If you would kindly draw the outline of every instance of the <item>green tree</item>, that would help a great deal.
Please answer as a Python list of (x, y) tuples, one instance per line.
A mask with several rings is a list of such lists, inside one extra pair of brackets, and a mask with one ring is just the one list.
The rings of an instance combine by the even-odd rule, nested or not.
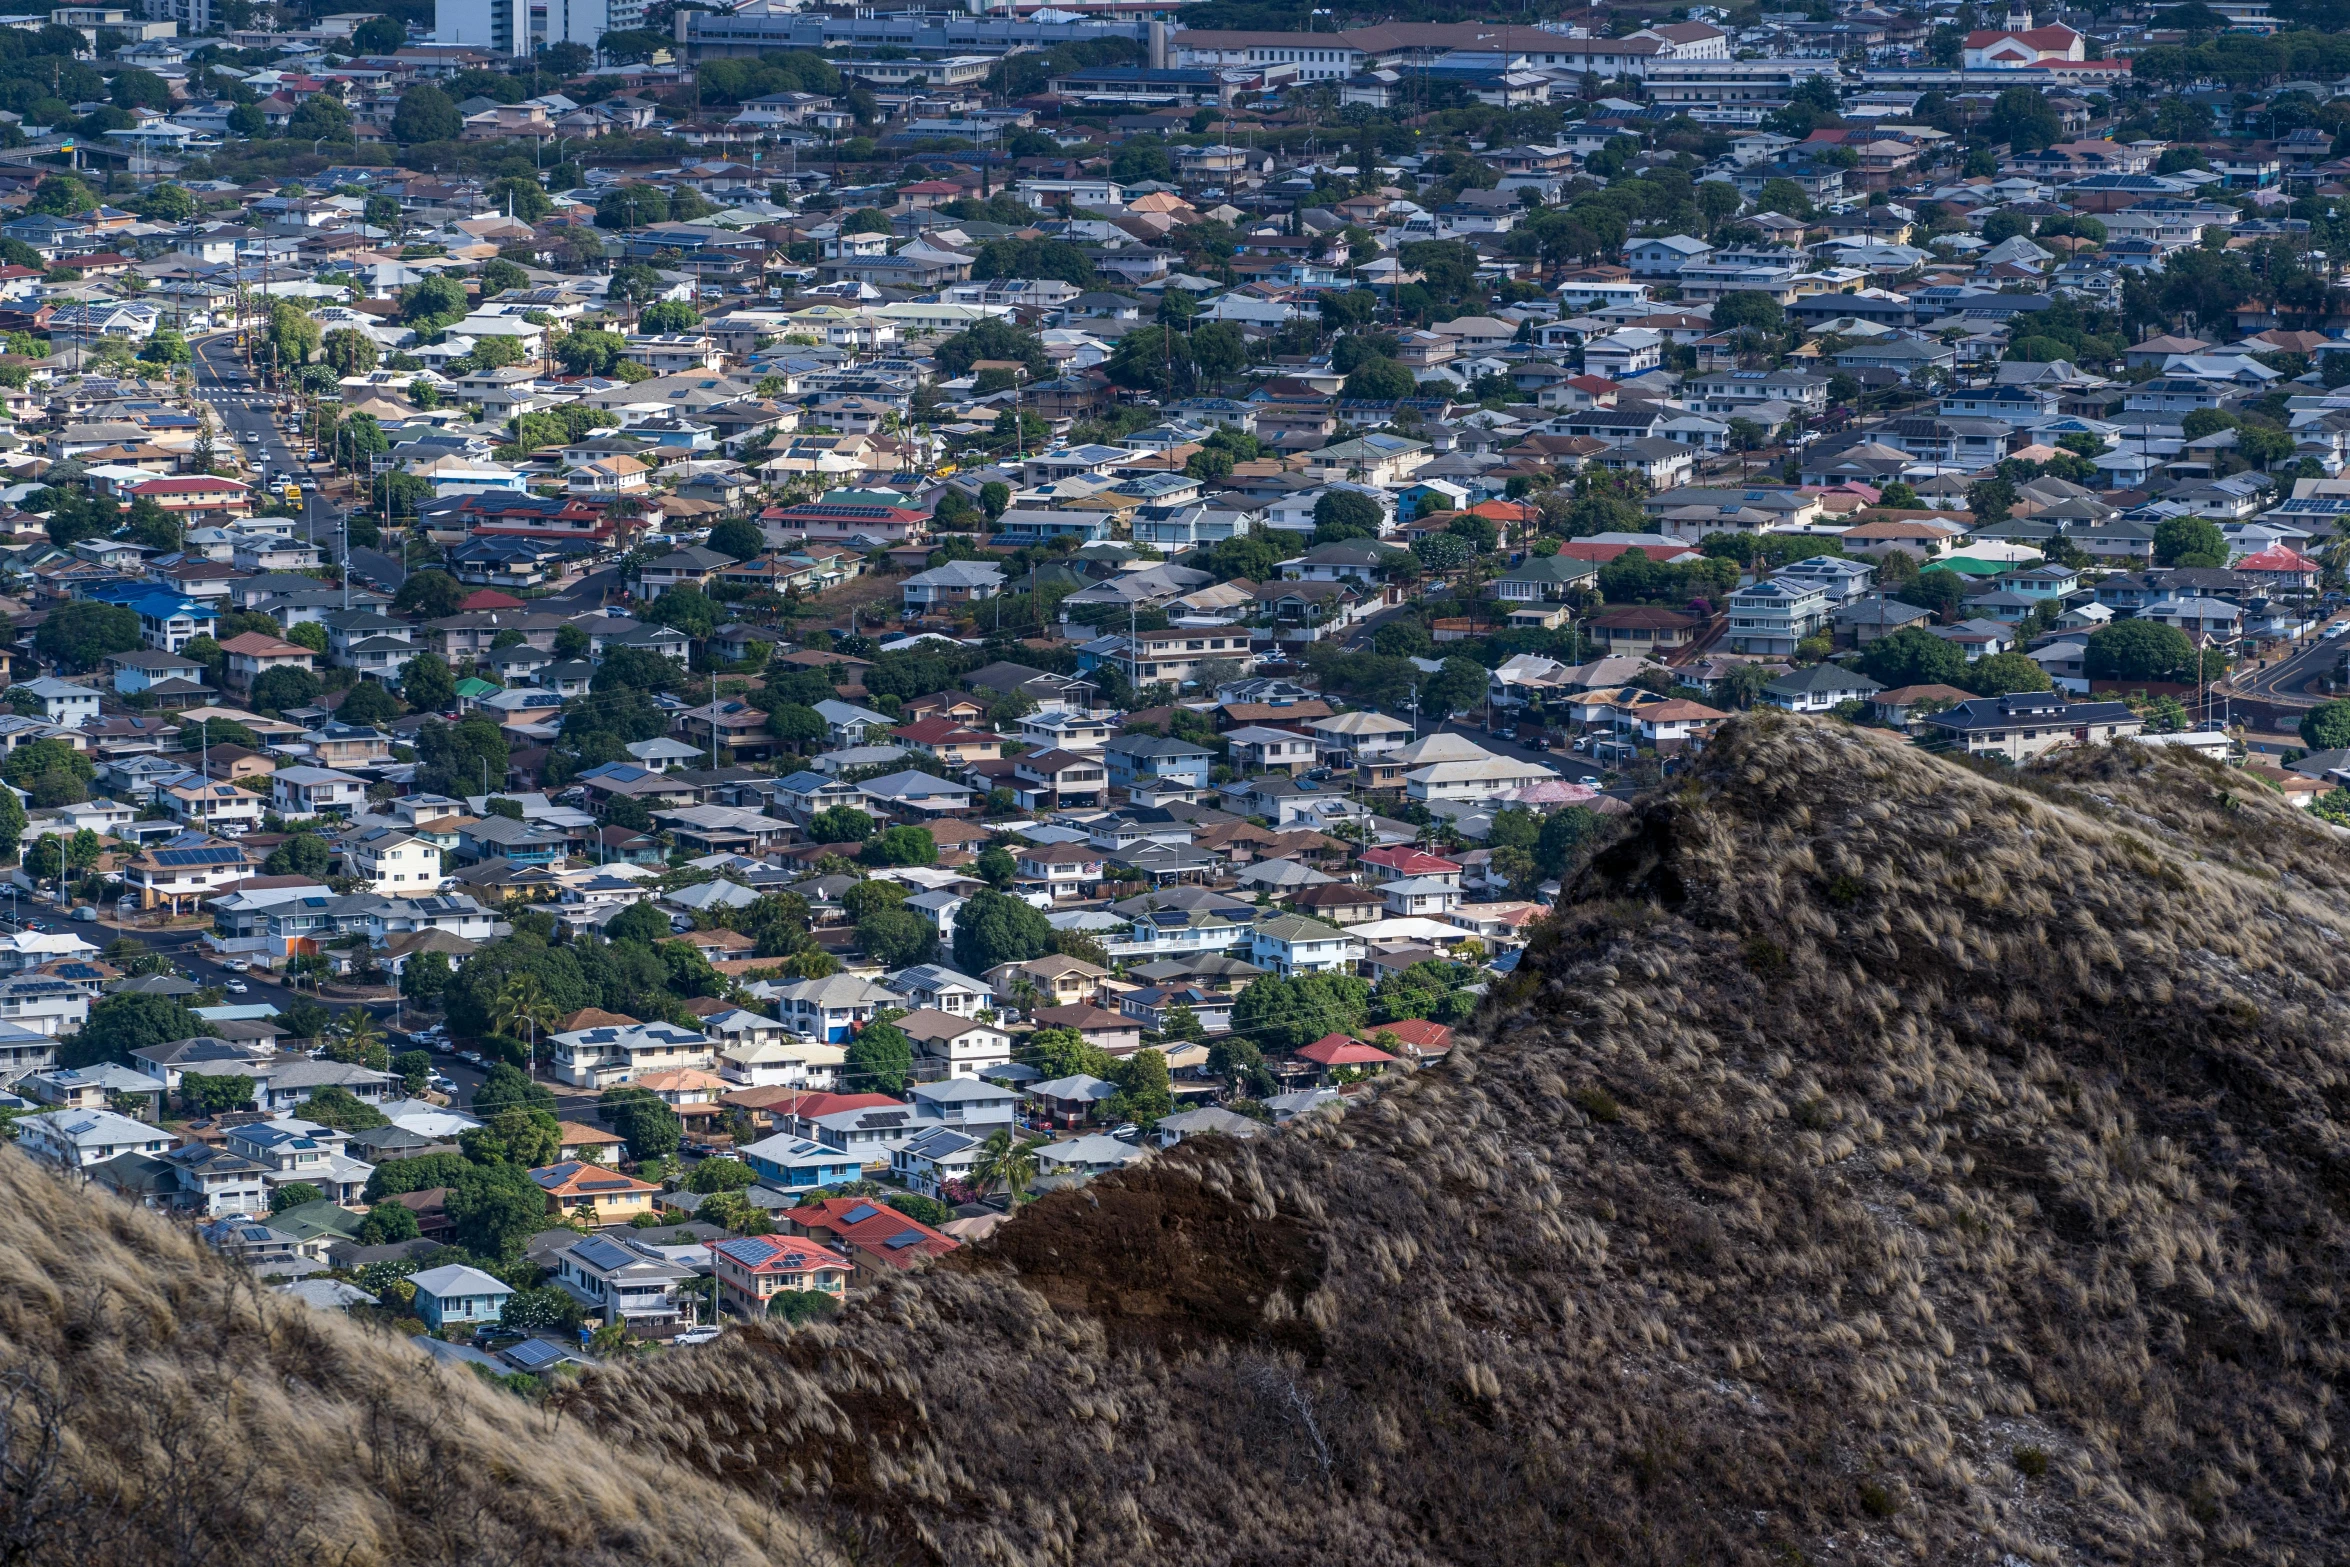
[(499, 1164), (473, 1166), (449, 1190), (443, 1202), (457, 1243), (479, 1258), (517, 1260), (529, 1236), (553, 1225), (547, 1210), (545, 1193), (519, 1165)]
[(956, 914), (953, 948), (958, 969), (969, 974), (983, 974), (1005, 962), (1021, 962), (1044, 955), (1051, 948), (1052, 927), (1042, 913), (1024, 901), (990, 890), (975, 892)]
[(1987, 527), (2007, 519), (2018, 497), (2015, 487), (2008, 479), (1996, 476), (1975, 482), (1967, 491), (1967, 500), (1973, 522), (1979, 527)]
[(1302, 974), (1288, 977), (1268, 975), (1253, 979), (1234, 1002), (1233, 1029), (1290, 1053), (1330, 1033), (1352, 1033), (1364, 1023), (1370, 988), (1366, 982), (1348, 975)]
[(421, 1096), (429, 1085), (429, 1079), (434, 1069), (431, 1056), (428, 1051), (412, 1049), (400, 1052), (392, 1056), (389, 1069), (402, 1078), (405, 1091), (412, 1097)]
[(1036, 1151), (1049, 1140), (1042, 1138), (1016, 1139), (1008, 1129), (998, 1129), (983, 1144), (979, 1159), (973, 1168), (973, 1178), (984, 1190), (1006, 1194), (1015, 1208), (1024, 1200), (1038, 1173)]
[(811, 842), (827, 844), (862, 843), (876, 831), (876, 825), (872, 817), (851, 807), (837, 806), (816, 813), (811, 819), (807, 830)]
[(326, 362), (340, 376), (358, 376), (374, 369), (378, 361), (378, 352), (374, 341), (365, 334), (353, 328), (339, 328), (324, 335), (322, 342)]
[(177, 1000), (169, 997), (135, 994), (115, 994), (96, 1001), (80, 1029), (59, 1042), (59, 1066), (78, 1068), (109, 1062), (128, 1066), (135, 1050), (206, 1034), (205, 1024)]
[(937, 847), (931, 832), (926, 828), (915, 826), (894, 826), (881, 831), (865, 843), (858, 856), (862, 863), (874, 866), (930, 866), (937, 862)]
[(2084, 672), (2090, 679), (2165, 681), (2194, 670), (2197, 655), (2193, 643), (2177, 628), (2134, 617), (2101, 627), (2089, 635), (2084, 648)]
[(466, 1128), (459, 1136), (460, 1146), (469, 1162), (484, 1166), (504, 1164), (526, 1169), (553, 1164), (560, 1152), (562, 1133), (556, 1117), (546, 1109), (513, 1105), (488, 1114), (482, 1125)]
[(701, 318), (691, 305), (683, 301), (665, 300), (645, 306), (640, 315), (639, 326), (641, 331), (648, 333), (686, 333), (700, 325)]
[(212, 1075), (184, 1072), (177, 1090), (183, 1105), (192, 1112), (209, 1115), (238, 1110), (253, 1104), (255, 1097), (255, 1079), (244, 1075)]
[(1334, 488), (1319, 498), (1314, 507), (1315, 543), (1337, 542), (1353, 538), (1377, 538), (1386, 515), (1376, 500), (1358, 490)]
[(2350, 748), (2350, 700), (2337, 700), (2322, 703), (2302, 716), (2297, 729), (2305, 745), (2312, 751), (2330, 751)]
[(95, 770), (89, 757), (64, 740), (44, 739), (21, 744), (0, 762), (0, 778), (25, 791), (33, 807), (44, 809), (86, 801)]
[(1863, 672), (1889, 689), (1924, 684), (1960, 684), (1968, 664), (1963, 650), (1956, 644), (1916, 626), (1908, 626), (1871, 643), (1863, 650), (1860, 661)]
[(463, 122), (455, 103), (442, 91), (428, 82), (409, 86), (401, 92), (392, 123), (393, 138), (405, 145), (456, 140), (462, 134)]
[(605, 933), (607, 940), (640, 942), (649, 945), (670, 939), (673, 933), (668, 916), (651, 902), (641, 902), (630, 905), (606, 924)]
[(437, 952), (422, 952), (413, 955), (402, 965), (399, 988), (402, 995), (410, 1000), (428, 1003), (437, 999), (445, 992), (453, 973), (447, 954)]
[(455, 679), (453, 671), (441, 655), (429, 652), (420, 654), (408, 662), (401, 671), (400, 684), (402, 696), (418, 712), (437, 713), (452, 710), (455, 703)]
[(732, 518), (721, 522), (711, 530), (708, 546), (711, 550), (739, 561), (751, 560), (765, 553), (767, 548), (764, 536), (757, 524), (744, 518)]
[(307, 670), (288, 666), (269, 670), (254, 679), (252, 687), (252, 700), (264, 713), (307, 706), (317, 701), (323, 689), (319, 677)]
[(2015, 692), (2046, 691), (2052, 689), (2052, 681), (2046, 670), (2024, 653), (2011, 651), (1982, 658), (1966, 669), (1960, 684), (1980, 696), (1997, 696)]
[(601, 1118), (626, 1140), (632, 1157), (639, 1160), (662, 1157), (675, 1152), (682, 1142), (682, 1124), (672, 1108), (651, 1092), (640, 1087), (622, 1087), (606, 1090), (598, 1102)]
[(897, 907), (877, 910), (856, 923), (857, 942), (871, 960), (886, 970), (900, 969), (935, 960), (937, 952), (936, 927), (916, 911)]
[(378, 728), (397, 719), (403, 712), (402, 704), (379, 682), (362, 680), (348, 691), (334, 713), (340, 722), (366, 728)]
[(2157, 525), (2153, 546), (2156, 565), (2160, 567), (2224, 567), (2231, 556), (2227, 542), (2217, 525), (2208, 518), (2190, 515), (2168, 517)]
[(29, 213), (62, 217), (71, 217), (95, 211), (99, 204), (96, 194), (81, 180), (73, 175), (53, 173), (43, 177), (26, 209)]
[(328, 1085), (317, 1089), (302, 1107), (302, 1118), (347, 1131), (367, 1130), (389, 1125), (389, 1119), (378, 1108), (360, 1100), (340, 1085)]
[(913, 1060), (911, 1041), (894, 1023), (877, 1020), (866, 1025), (846, 1047), (842, 1072), (845, 1088), (850, 1092), (902, 1093), (911, 1076)]
[(1894, 594), (1898, 601), (1934, 611), (1939, 621), (1947, 624), (1957, 619), (1965, 598), (1967, 582), (1958, 572), (1937, 568), (1924, 571)]
[(53, 609), (34, 634), (34, 646), (43, 657), (71, 671), (93, 670), (108, 655), (136, 650), (142, 643), (137, 613), (129, 608), (86, 599), (71, 599)]
[(270, 1212), (274, 1215), (287, 1210), (322, 1201), (323, 1194), (318, 1187), (306, 1182), (293, 1182), (274, 1187), (270, 1194)]
[(374, 1205), (363, 1220), (355, 1236), (357, 1243), (363, 1246), (393, 1245), (420, 1238), (421, 1232), (419, 1220), (415, 1212), (404, 1204), (387, 1201)]
[(1375, 357), (1362, 362), (1348, 375), (1341, 392), (1343, 398), (1374, 401), (1393, 401), (1411, 398), (1417, 393), (1417, 383), (1410, 369), (1394, 359)]
[(439, 570), (422, 570), (409, 574), (394, 595), (393, 608), (402, 614), (419, 616), (427, 622), (455, 615), (466, 591), (450, 574)]
[(756, 1183), (757, 1177), (749, 1165), (738, 1159), (726, 1158), (706, 1158), (695, 1165), (685, 1181), (686, 1190), (700, 1194), (707, 1194), (724, 1191), (741, 1191)]
[(2019, 155), (2049, 147), (2063, 138), (2063, 124), (2044, 93), (2035, 87), (2017, 86), (2001, 92), (1983, 126), (1983, 133), (1989, 140), (2009, 143), (2013, 152)]
[(1752, 330), (1760, 332), (1777, 332), (1785, 325), (1785, 310), (1772, 295), (1754, 291), (1741, 291), (1728, 294), (1716, 302), (1711, 318), (1716, 331)]
[(1105, 1106), (1107, 1113), (1147, 1128), (1173, 1112), (1169, 1075), (1164, 1055), (1156, 1048), (1144, 1048), (1117, 1065), (1117, 1074), (1112, 1080), (1119, 1084), (1119, 1092)]

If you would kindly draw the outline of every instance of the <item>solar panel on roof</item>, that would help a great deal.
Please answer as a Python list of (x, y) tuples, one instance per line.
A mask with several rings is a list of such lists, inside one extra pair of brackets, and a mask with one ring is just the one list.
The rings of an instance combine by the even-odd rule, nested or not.
[(894, 1250), (921, 1243), (924, 1237), (920, 1231), (909, 1229), (890, 1238), (884, 1243), (887, 1247)]
[(844, 1217), (843, 1223), (858, 1224), (881, 1213), (880, 1209), (868, 1203), (861, 1204)]
[(156, 851), (156, 864), (164, 866), (191, 866), (213, 863), (222, 863), (242, 859), (242, 851), (228, 848), (191, 848), (187, 849), (168, 849)]

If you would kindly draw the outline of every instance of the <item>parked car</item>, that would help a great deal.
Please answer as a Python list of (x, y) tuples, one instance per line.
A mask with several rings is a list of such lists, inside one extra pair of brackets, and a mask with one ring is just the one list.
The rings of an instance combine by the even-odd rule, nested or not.
[(1581, 786), (1597, 789), (1604, 787), (1603, 780), (1595, 775), (1585, 775), (1576, 780)]
[(246, 994), (250, 987), (242, 980), (233, 978), (225, 982), (224, 988), (227, 992), (235, 994)]
[(99, 918), (98, 910), (93, 906), (84, 904), (75, 908), (70, 917), (74, 922), (89, 923), (97, 922)]
[(723, 1332), (723, 1328), (716, 1326), (690, 1328), (677, 1334), (671, 1342), (677, 1346), (691, 1346), (707, 1343), (717, 1338)]
[(459, 1051), (459, 1058), (475, 1066), (482, 1066), (483, 1058), (478, 1051)]

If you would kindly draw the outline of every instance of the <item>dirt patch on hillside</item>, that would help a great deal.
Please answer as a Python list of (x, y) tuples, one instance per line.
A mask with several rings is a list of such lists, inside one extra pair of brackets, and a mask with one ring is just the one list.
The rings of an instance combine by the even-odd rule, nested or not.
[(1171, 1354), (1213, 1343), (1260, 1344), (1321, 1360), (1321, 1332), (1300, 1313), (1321, 1281), (1321, 1264), (1313, 1231), (1301, 1218), (1265, 1206), (1253, 1209), (1231, 1193), (1220, 1172), (1200, 1173), (1197, 1146), (1128, 1172), (1043, 1199), (982, 1244), (942, 1258), (941, 1267), (974, 1274), (1006, 1273), (1043, 1297), (1058, 1312), (1083, 1314), (1099, 1321), (1112, 1344)]

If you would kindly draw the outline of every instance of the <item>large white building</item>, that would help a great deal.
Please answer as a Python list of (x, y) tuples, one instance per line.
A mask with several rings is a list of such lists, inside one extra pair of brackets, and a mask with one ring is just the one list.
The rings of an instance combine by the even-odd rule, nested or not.
[(463, 46), (482, 49), (496, 56), (526, 56), (532, 51), (529, 12), (523, 0), (435, 0), (434, 44), (445, 46)]

